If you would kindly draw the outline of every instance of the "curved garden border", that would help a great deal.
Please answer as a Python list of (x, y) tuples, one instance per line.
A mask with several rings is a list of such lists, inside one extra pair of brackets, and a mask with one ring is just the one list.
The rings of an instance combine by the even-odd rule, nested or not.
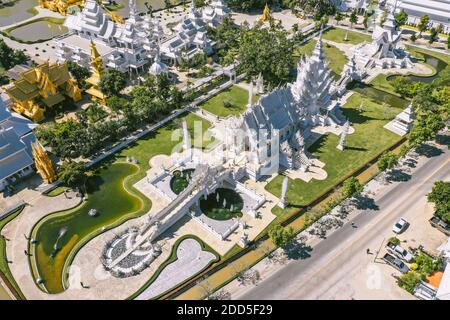
[(208, 263), (205, 267), (195, 274), (172, 287), (152, 299), (152, 300), (156, 300), (170, 292), (175, 288), (182, 285), (206, 270), (212, 265), (220, 261), (221, 259), (220, 255), (213, 249), (197, 236), (190, 234), (183, 236), (176, 240), (176, 241), (172, 247), (171, 252), (169, 256), (158, 268), (153, 274), (148, 281), (143, 284), (137, 291), (127, 298), (127, 300), (133, 300), (150, 286), (158, 277), (163, 270), (169, 265), (174, 262), (178, 259), (177, 255), (177, 251), (179, 244), (183, 241), (187, 239), (193, 239), (197, 241), (200, 245), (202, 250), (210, 252), (215, 255), (216, 258)]
[[(99, 229), (90, 233), (77, 243), (67, 256), (62, 269), (62, 279), (61, 279), (64, 290), (67, 290), (68, 286), (68, 269), (72, 263), (77, 253), (89, 242), (101, 234), (111, 230), (121, 225), (131, 219), (137, 218), (148, 212), (151, 208), (152, 205), (151, 200), (146, 197), (133, 187), (128, 185), (133, 177), (139, 174), (141, 170), (140, 166), (134, 164), (123, 162), (115, 162), (110, 165), (113, 165), (119, 163), (133, 165), (138, 168), (137, 172), (126, 177), (125, 178), (122, 184), (125, 191), (131, 195), (136, 197), (140, 200), (142, 205), (140, 209), (123, 216), (108, 226), (107, 225), (105, 230)], [(30, 237), (34, 237), (34, 236), (41, 225), (50, 219), (60, 216), (69, 215), (74, 212), (72, 211), (86, 204), (86, 201), (71, 208), (65, 210), (53, 212), (48, 214), (35, 223), (30, 233)], [(36, 260), (35, 258), (29, 260), (30, 270), (34, 280), (36, 280), (36, 274), (39, 273)], [(59, 294), (57, 293), (51, 293), (46, 290), (45, 285), (40, 286), (35, 283), (41, 291), (43, 286), (47, 294)], [(31, 252), (32, 248), (30, 243), (27, 249)], [(60, 213), (65, 212), (65, 215)], [(33, 251), (34, 253), (36, 248), (35, 247)]]
[(60, 25), (62, 25), (64, 21), (64, 19), (57, 18), (51, 17), (40, 17), (42, 18), (33, 19), (6, 29), (0, 31), (0, 34), (14, 41), (24, 44), (35, 44), (44, 42), (52, 40), (55, 37), (53, 37), (46, 39), (39, 39), (31, 41), (29, 40), (24, 40), (11, 35), (11, 32), (21, 27), (23, 27), (33, 23), (44, 21), (45, 22), (52, 23)]

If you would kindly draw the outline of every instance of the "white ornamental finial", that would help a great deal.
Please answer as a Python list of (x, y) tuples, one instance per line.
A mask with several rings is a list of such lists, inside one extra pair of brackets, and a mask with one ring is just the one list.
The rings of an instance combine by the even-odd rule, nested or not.
[(346, 137), (349, 131), (350, 124), (351, 123), (347, 120), (344, 125), (341, 133), (340, 138), (339, 145), (338, 143), (337, 149), (343, 151), (345, 147), (345, 143)]
[(250, 81), (249, 86), (248, 95), (249, 93), (248, 100), (248, 107), (251, 107), (253, 104), (253, 81)]
[(288, 177), (284, 177), (282, 184), (280, 200), (278, 204), (278, 206), (282, 208), (283, 209), (285, 208), (287, 204), (286, 199), (286, 194), (288, 186)]

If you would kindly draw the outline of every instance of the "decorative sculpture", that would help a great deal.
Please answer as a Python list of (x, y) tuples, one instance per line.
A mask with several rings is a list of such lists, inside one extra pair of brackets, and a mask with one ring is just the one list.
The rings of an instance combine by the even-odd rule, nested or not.
[(266, 22), (271, 20), (272, 18), (270, 13), (270, 9), (267, 3), (266, 3), (265, 7), (263, 11), (263, 13), (259, 20), (261, 22)]
[(52, 162), (45, 151), (40, 143), (37, 141), (31, 144), (36, 168), (39, 173), (45, 182), (49, 184), (54, 182), (57, 178)]
[(250, 81), (249, 86), (248, 95), (249, 93), (248, 100), (248, 107), (251, 107), (253, 104), (253, 81)]
[(98, 100), (101, 104), (106, 105), (106, 97), (99, 88), (99, 84), (101, 75), (104, 69), (102, 58), (99, 53), (94, 42), (91, 40), (90, 44), (91, 54), (91, 64), (93, 71), (92, 75), (85, 81), (92, 86), (85, 91), (90, 94), (94, 100)]
[(349, 132), (350, 122), (347, 120), (344, 125), (342, 131), (341, 136), (340, 134), (340, 139), (339, 143), (337, 147), (337, 149), (343, 151), (345, 147), (345, 140), (348, 133)]
[(286, 199), (286, 194), (288, 186), (288, 177), (284, 177), (282, 184), (282, 186), (280, 200), (278, 203), (278, 206), (283, 209), (285, 208), (287, 204)]

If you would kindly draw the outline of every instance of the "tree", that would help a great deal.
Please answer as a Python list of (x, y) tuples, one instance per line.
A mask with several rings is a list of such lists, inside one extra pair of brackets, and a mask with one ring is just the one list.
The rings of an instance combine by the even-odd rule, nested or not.
[(421, 17), (419, 22), (417, 26), (420, 32), (419, 33), (419, 39), (422, 35), (422, 32), (426, 31), (428, 27), (429, 21), (429, 16), (427, 15), (425, 15)]
[(363, 24), (366, 30), (368, 29), (369, 17), (367, 13), (367, 11), (364, 15)]
[(437, 134), (445, 125), (441, 115), (430, 110), (421, 112), (418, 117), (414, 123), (409, 135), (409, 143), (413, 146), (417, 146), (427, 141), (434, 140)]
[(292, 227), (288, 227), (288, 228), (281, 226), (281, 224), (275, 224), (274, 226), (270, 228), (269, 232), (269, 236), (275, 246), (279, 247), (285, 245), (294, 239), (295, 237), (294, 231)]
[(416, 33), (413, 33), (410, 38), (410, 40), (414, 43), (417, 39)]
[(447, 39), (447, 48), (450, 49), (450, 32)]
[(357, 15), (356, 10), (353, 10), (350, 16), (349, 20), (351, 24), (351, 28), (353, 28), (353, 25), (358, 22), (358, 18)]
[(1, 66), (5, 69), (9, 69), (19, 64), (23, 64), (27, 62), (28, 58), (23, 51), (19, 50), (15, 50), (11, 48), (5, 43), (3, 39), (0, 39), (0, 66)]
[(431, 28), (430, 31), (430, 37), (428, 42), (431, 44), (435, 42), (438, 38), (438, 33), (436, 28)]
[(114, 95), (108, 98), (108, 107), (112, 110), (116, 112), (118, 112), (124, 109), (129, 107), (129, 104), (127, 100), (121, 97)]
[(338, 26), (340, 22), (341, 21), (345, 18), (344, 17), (340, 11), (337, 11), (337, 12), (334, 18), (335, 18), (335, 20), (337, 23)]
[(255, 27), (244, 32), (240, 39), (238, 54), (238, 59), (240, 63), (238, 67), (240, 72), (245, 73), (248, 78), (255, 78), (261, 73), (265, 81), (273, 87), (277, 86), (290, 80), (290, 68), (292, 64), (293, 43), (287, 37), (286, 31), (277, 27), (269, 29), (256, 25)]
[(391, 169), (397, 164), (398, 160), (398, 156), (396, 155), (392, 152), (384, 152), (380, 157), (377, 162), (378, 168), (382, 171), (389, 170)]
[(395, 15), (395, 19), (397, 27), (399, 27), (405, 25), (408, 19), (408, 14), (402, 9), (400, 12)]
[(59, 179), (67, 186), (74, 188), (84, 188), (85, 183), (88, 177), (88, 175), (85, 164), (80, 162), (69, 161), (65, 161), (61, 167), (59, 171)]
[(434, 185), (431, 192), (427, 196), (428, 201), (435, 203), (435, 215), (439, 217), (446, 222), (450, 224), (450, 182), (444, 181), (437, 181)]
[(78, 84), (78, 85), (82, 86), (85, 84), (85, 80), (89, 77), (90, 73), (89, 69), (83, 67), (72, 61), (67, 61), (68, 69), (71, 74), (76, 80)]
[(397, 282), (399, 286), (403, 288), (407, 291), (412, 294), (414, 293), (414, 290), (420, 282), (421, 280), (425, 280), (425, 276), (424, 276), (417, 272), (413, 271), (408, 271), (407, 273), (402, 275), (398, 280)]
[(440, 23), (436, 28), (437, 35), (438, 34), (440, 34), (444, 32), (444, 27), (442, 23)]
[(109, 97), (115, 95), (119, 95), (121, 90), (125, 89), (126, 83), (126, 79), (125, 75), (121, 72), (115, 69), (108, 69), (103, 71), (100, 78), (99, 87), (103, 94)]
[(354, 196), (358, 194), (363, 190), (363, 186), (360, 184), (359, 180), (355, 177), (351, 177), (346, 180), (345, 180), (343, 184), (342, 193), (345, 198)]

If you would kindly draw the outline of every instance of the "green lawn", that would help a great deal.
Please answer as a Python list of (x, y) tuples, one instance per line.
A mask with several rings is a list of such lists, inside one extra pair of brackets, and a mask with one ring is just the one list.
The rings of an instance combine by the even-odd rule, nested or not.
[(395, 92), (393, 85), (392, 87), (392, 82), (387, 79), (390, 75), (383, 74), (379, 74), (369, 83), (379, 90), (382, 90), (390, 93), (395, 95), (399, 95)]
[[(8, 258), (6, 252), (6, 242), (4, 238), (0, 236), (0, 270), (14, 287), (21, 297), (24, 298), (23, 294), (21, 293), (20, 289), (11, 273), (7, 260), (12, 260)], [(0, 220), (0, 235), (3, 228), (11, 221), (15, 218), (22, 212), (23, 208), (16, 211), (5, 218)]]
[[(343, 108), (343, 112), (350, 121), (356, 132), (348, 136), (345, 151), (340, 151), (336, 148), (339, 138), (333, 134), (324, 135), (310, 147), (309, 151), (325, 164), (324, 168), (329, 176), (324, 180), (312, 180), (308, 183), (298, 179), (289, 181), (287, 197), (290, 207), (284, 210), (277, 207), (273, 210), (276, 215), (283, 218), (297, 210), (301, 206), (307, 205), (317, 197), (336, 184), (345, 177), (387, 148), (397, 142), (401, 137), (382, 127), (403, 109), (391, 107), (384, 107), (380, 104), (358, 93), (354, 93)], [(279, 175), (266, 186), (266, 190), (280, 197), (283, 176)], [(365, 110), (361, 113), (357, 110), (362, 100)]]
[[(181, 131), (181, 120), (186, 119), (192, 139), (192, 144), (198, 147), (205, 147), (209, 138), (203, 135), (209, 127), (210, 123), (190, 113), (180, 117), (131, 145), (116, 155), (99, 170), (96, 176), (89, 181), (88, 186), (89, 196), (87, 201), (82, 205), (70, 210), (52, 214), (46, 217), (34, 227), (32, 233), (39, 241), (34, 251), (40, 274), (46, 281), (46, 287), (52, 294), (63, 290), (61, 279), (63, 278), (64, 270), (75, 254), (85, 243), (101, 232), (101, 227), (106, 226), (110, 228), (129, 219), (147, 213), (151, 206), (151, 201), (133, 187), (134, 183), (145, 177), (146, 171), (150, 168), (149, 161), (156, 154), (170, 154), (176, 145), (179, 145), (182, 141), (181, 133), (172, 139), (173, 132)], [(67, 232), (59, 241), (59, 250), (54, 259), (49, 256), (53, 251), (53, 245), (62, 227), (67, 227)], [(125, 163), (127, 157), (133, 157), (140, 163), (136, 166)], [(92, 207), (99, 211), (99, 216), (94, 218), (89, 216), (88, 212)], [(198, 125), (198, 130), (193, 129)]]
[[(225, 117), (231, 115), (239, 115), (246, 109), (248, 101), (248, 91), (240, 87), (236, 86), (232, 86), (213, 97), (204, 103), (200, 107), (214, 114), (221, 117)], [(224, 102), (229, 101), (232, 105), (225, 108)], [(253, 101), (256, 102), (258, 97), (255, 94)]]
[[(349, 61), (343, 52), (334, 46), (324, 43), (323, 45), (325, 56), (329, 63), (329, 67), (338, 78), (343, 70), (344, 65)], [(296, 48), (294, 52), (294, 56), (297, 62), (298, 57), (306, 54), (306, 55), (310, 56), (316, 44), (316, 40), (311, 40)]]
[(343, 43), (348, 43), (356, 45), (361, 43), (365, 41), (367, 42), (371, 42), (372, 41), (371, 36), (357, 32), (352, 31), (348, 31), (348, 42), (344, 40), (347, 32), (347, 30), (342, 29), (338, 28), (331, 28), (329, 29), (323, 33), (323, 39), (329, 40), (334, 42)]

